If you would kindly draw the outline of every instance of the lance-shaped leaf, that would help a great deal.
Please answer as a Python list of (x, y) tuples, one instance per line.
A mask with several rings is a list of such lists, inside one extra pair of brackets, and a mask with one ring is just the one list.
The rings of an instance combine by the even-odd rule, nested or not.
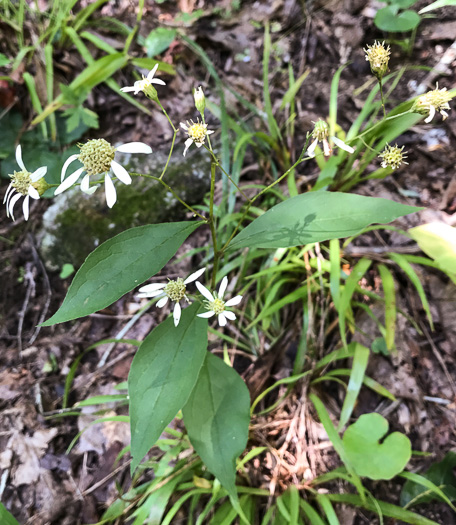
[(207, 320), (196, 316), (199, 306), (198, 302), (183, 310), (179, 324), (176, 328), (171, 316), (153, 330), (140, 346), (133, 360), (128, 379), (128, 389), (130, 400), (131, 449), (132, 459), (131, 468), (133, 472), (167, 426), (186, 403), (196, 382), (206, 354), (207, 344)]
[(75, 276), (61, 307), (43, 326), (48, 326), (78, 318), (93, 313), (110, 305), (125, 294), (135, 288), (162, 269), (188, 236), (199, 226), (202, 222), (177, 222), (143, 226), (132, 228), (108, 240), (95, 249), (87, 258)]
[(360, 232), (367, 226), (374, 223), (388, 223), (399, 217), (423, 209), (398, 203), (386, 199), (367, 197), (360, 195), (321, 191), (302, 194), (282, 202), (254, 220), (234, 238), (228, 247), (236, 249), (247, 247), (272, 248), (281, 248), (304, 245), (310, 243), (351, 236)]
[(248, 390), (244, 382), (234, 369), (225, 364), (222, 360), (212, 354), (208, 353), (195, 386), (183, 411), (184, 420), (191, 443), (207, 467), (219, 480), (233, 499), (237, 499), (235, 484), (235, 474), (236, 458), (244, 451), (248, 437), (250, 398)]

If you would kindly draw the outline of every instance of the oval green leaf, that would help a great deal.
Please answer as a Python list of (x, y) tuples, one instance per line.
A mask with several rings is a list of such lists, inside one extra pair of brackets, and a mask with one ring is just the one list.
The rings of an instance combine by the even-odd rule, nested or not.
[(216, 476), (232, 498), (237, 499), (235, 484), (236, 459), (244, 450), (247, 442), (250, 417), (250, 397), (249, 392), (244, 382), (234, 369), (224, 363), (220, 358), (208, 353), (199, 375), (198, 380), (183, 410), (184, 421), (191, 443), (211, 473)]
[(196, 316), (199, 306), (198, 302), (183, 310), (179, 324), (176, 328), (171, 316), (152, 331), (139, 348), (133, 360), (128, 379), (128, 389), (130, 400), (131, 449), (132, 461), (131, 468), (133, 472), (167, 426), (186, 403), (194, 387), (205, 358), (207, 346), (207, 320)]
[(422, 208), (405, 205), (381, 198), (375, 198), (343, 193), (321, 191), (302, 194), (276, 205), (252, 222), (234, 238), (229, 247), (235, 249), (249, 247), (272, 248), (282, 248), (296, 246), (338, 238), (344, 238), (359, 233), (367, 226), (374, 223), (388, 223), (401, 216), (418, 211)]
[(387, 433), (389, 425), (387, 420), (379, 414), (375, 413), (361, 415), (358, 420), (345, 431), (343, 438), (344, 449), (355, 471), (360, 477), (367, 477), (373, 480), (390, 480), (404, 469), (411, 457), (411, 442), (403, 433), (395, 432), (383, 439)]
[(125, 294), (135, 288), (162, 269), (189, 235), (199, 226), (202, 222), (177, 222), (136, 227), (125, 231), (100, 245), (87, 258), (75, 276), (61, 307), (50, 319), (44, 322), (42, 326), (48, 326), (78, 318), (93, 313), (110, 305)]

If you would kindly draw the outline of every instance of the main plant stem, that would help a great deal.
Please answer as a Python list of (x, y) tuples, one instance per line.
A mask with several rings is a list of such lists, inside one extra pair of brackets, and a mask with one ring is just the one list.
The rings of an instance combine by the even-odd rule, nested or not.
[(216, 281), (216, 277), (220, 255), (218, 251), (215, 225), (214, 214), (214, 204), (215, 182), (216, 165), (215, 162), (211, 162), (211, 175), (210, 198), (209, 221), (213, 245), (214, 257), (211, 285), (212, 288), (215, 288)]

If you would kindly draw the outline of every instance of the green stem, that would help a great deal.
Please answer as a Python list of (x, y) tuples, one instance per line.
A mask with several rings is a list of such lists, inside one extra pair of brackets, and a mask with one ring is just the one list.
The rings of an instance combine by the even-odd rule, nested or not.
[(216, 163), (212, 161), (211, 166), (211, 176), (210, 199), (210, 203), (209, 222), (211, 233), (213, 246), (214, 256), (214, 261), (213, 265), (211, 285), (212, 289), (215, 288), (216, 281), (216, 277), (220, 255), (217, 248), (217, 242), (215, 225), (213, 209), (214, 209), (215, 178), (216, 168)]
[(172, 141), (172, 142), (168, 156), (166, 163), (160, 176), (159, 178), (161, 181), (168, 167), (173, 150), (178, 130), (174, 130)]
[(170, 186), (164, 181), (160, 178), (145, 174), (135, 173), (130, 173), (131, 176), (136, 176), (149, 178), (156, 181), (161, 183), (179, 202), (195, 215), (199, 217), (207, 223), (207, 218), (202, 215), (180, 198)]
[(378, 79), (380, 92), (381, 97), (384, 119), (386, 119), (386, 112), (384, 96), (383, 92), (382, 79), (380, 78)]
[(347, 141), (349, 143), (353, 142), (357, 140), (363, 136), (371, 132), (377, 127), (387, 121), (393, 120), (403, 116), (407, 114), (413, 113), (415, 112), (410, 109), (406, 111), (405, 112), (394, 115), (387, 117), (380, 121), (375, 124), (360, 134), (354, 137)]
[(248, 202), (252, 202), (246, 195), (239, 186), (231, 177), (222, 166), (215, 155), (211, 148), (204, 145), (205, 149), (211, 154), (213, 161), (218, 168), (227, 176), (230, 181), (238, 190)]
[(168, 114), (162, 105), (158, 98), (157, 97), (156, 101), (170, 124), (174, 132), (175, 133), (177, 134), (179, 130), (175, 128), (175, 127)]
[(239, 230), (240, 226), (246, 217), (251, 207), (256, 200), (262, 195), (273, 187), (279, 183), (293, 171), (296, 167), (296, 166), (301, 163), (314, 157), (303, 157), (305, 149), (303, 149), (302, 153), (296, 162), (282, 175), (276, 180), (268, 186), (262, 190), (255, 196), (249, 202), (244, 213), (240, 219), (229, 239), (221, 249), (220, 251), (222, 254)]

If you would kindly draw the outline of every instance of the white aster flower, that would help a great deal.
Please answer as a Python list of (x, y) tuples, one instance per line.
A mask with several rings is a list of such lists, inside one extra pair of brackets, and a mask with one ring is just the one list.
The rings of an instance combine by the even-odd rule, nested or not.
[[(104, 139), (92, 139), (80, 147), (80, 153), (72, 155), (66, 160), (63, 166), (61, 174), (61, 183), (54, 192), (56, 196), (71, 187), (79, 178), (85, 172), (86, 173), (81, 182), (80, 187), (81, 191), (90, 195), (96, 191), (97, 186), (90, 187), (90, 177), (95, 176), (104, 175), (106, 199), (108, 207), (112, 208), (117, 199), (115, 187), (111, 178), (111, 173), (123, 183), (127, 185), (131, 184), (132, 180), (126, 169), (114, 160), (115, 152), (128, 153), (139, 153), (150, 154), (152, 151), (151, 147), (141, 142), (132, 142), (124, 144), (116, 148), (112, 147), (111, 144)], [(84, 165), (65, 178), (66, 172), (70, 164), (77, 160)]]
[[(178, 327), (181, 315), (181, 309), (180, 302), (183, 298), (188, 302), (190, 302), (186, 294), (186, 285), (195, 281), (203, 274), (206, 268), (203, 268), (191, 274), (191, 275), (184, 280), (181, 277), (176, 280), (168, 280), (168, 283), (155, 283), (144, 286), (139, 289), (138, 297), (151, 298), (156, 297), (160, 298), (156, 305), (158, 308), (162, 308), (167, 304), (168, 300), (174, 301), (175, 303), (173, 311), (174, 324)], [(198, 287), (198, 282), (195, 283)]]
[(309, 147), (307, 151), (307, 155), (312, 158), (315, 157), (315, 150), (319, 142), (323, 142), (323, 151), (325, 156), (329, 156), (332, 151), (331, 147), (328, 141), (328, 138), (333, 141), (335, 145), (344, 150), (350, 153), (354, 153), (354, 149), (346, 144), (340, 139), (334, 136), (329, 137), (329, 128), (328, 124), (324, 121), (320, 119), (316, 122), (312, 135), (313, 141)]
[(16, 149), (16, 160), (22, 171), (16, 172), (15, 170), (13, 175), (10, 175), (11, 181), (6, 191), (3, 201), (6, 205), (7, 216), (10, 216), (14, 222), (14, 207), (18, 200), (23, 196), (25, 196), (22, 207), (25, 220), (27, 221), (29, 216), (29, 203), (30, 197), (36, 200), (39, 200), (41, 194), (49, 187), (43, 178), (47, 171), (47, 167), (43, 166), (31, 173), (26, 168), (22, 159), (21, 147), (19, 144)]
[(189, 138), (185, 142), (185, 147), (183, 155), (185, 156), (188, 149), (193, 143), (199, 148), (204, 144), (207, 135), (214, 133), (214, 131), (207, 129), (207, 124), (199, 122), (199, 118), (195, 124), (192, 120), (187, 122), (186, 124), (181, 122), (180, 125), (185, 131)]
[(439, 89), (437, 83), (436, 89), (428, 92), (422, 95), (417, 99), (412, 107), (412, 110), (424, 115), (428, 115), (424, 122), (429, 123), (432, 121), (437, 112), (440, 112), (444, 120), (449, 116), (446, 110), (450, 110), (449, 102), (453, 98), (446, 88)]
[(136, 95), (141, 91), (152, 98), (156, 98), (157, 94), (155, 89), (152, 84), (162, 85), (166, 85), (165, 82), (159, 79), (153, 78), (158, 68), (159, 64), (157, 63), (152, 70), (148, 74), (146, 78), (143, 74), (142, 79), (135, 82), (133, 86), (129, 86), (121, 88), (121, 92), (134, 92), (134, 95)]
[(228, 279), (225, 275), (220, 285), (218, 293), (216, 292), (211, 293), (207, 288), (198, 282), (196, 282), (196, 285), (201, 294), (207, 299), (207, 308), (209, 311), (198, 315), (198, 317), (207, 318), (217, 315), (219, 325), (223, 327), (226, 325), (228, 319), (232, 321), (236, 319), (236, 315), (232, 311), (226, 310), (226, 307), (230, 307), (238, 305), (242, 299), (241, 295), (236, 296), (224, 302), (223, 297), (227, 287)]

